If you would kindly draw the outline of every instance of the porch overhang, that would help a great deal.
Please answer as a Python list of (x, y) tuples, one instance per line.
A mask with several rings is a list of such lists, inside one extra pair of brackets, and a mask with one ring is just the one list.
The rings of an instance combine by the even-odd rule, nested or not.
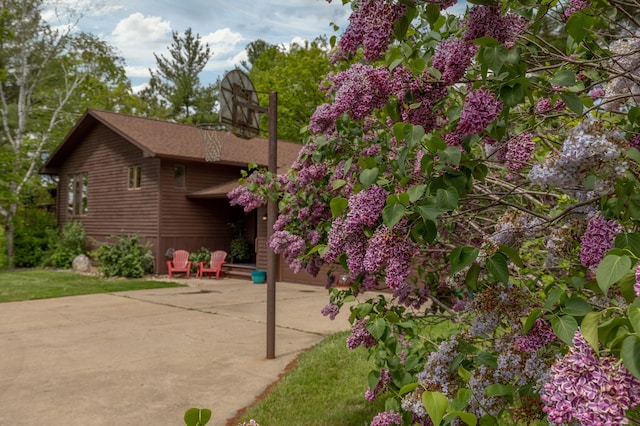
[(191, 193), (187, 195), (187, 198), (198, 199), (220, 199), (227, 198), (227, 193), (236, 188), (240, 186), (237, 179), (227, 182), (197, 191)]

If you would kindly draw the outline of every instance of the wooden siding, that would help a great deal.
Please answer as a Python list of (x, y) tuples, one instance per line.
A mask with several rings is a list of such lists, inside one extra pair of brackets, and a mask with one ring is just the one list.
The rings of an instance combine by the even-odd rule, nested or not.
[[(240, 168), (216, 164), (173, 161), (144, 157), (141, 150), (104, 126), (98, 124), (68, 157), (60, 169), (57, 202), (58, 222), (61, 227), (70, 220), (80, 220), (83, 224), (92, 248), (96, 247), (95, 242), (113, 241), (110, 237), (131, 234), (139, 235), (143, 242), (149, 242), (155, 259), (155, 274), (167, 274), (165, 252), (170, 248), (196, 251), (203, 247), (229, 250), (230, 240), (236, 235), (228, 223), (244, 220), (247, 237), (252, 240), (255, 233), (256, 214), (245, 215), (241, 207), (231, 207), (227, 198), (211, 199), (188, 199), (187, 194), (240, 178)], [(67, 190), (69, 174), (88, 173), (88, 214), (78, 216), (70, 215), (67, 210)], [(140, 166), (142, 176), (140, 189), (128, 189), (128, 171), (130, 166)], [(176, 187), (174, 179), (174, 168), (177, 164), (185, 166), (185, 184), (183, 188)]]
[[(84, 141), (67, 158), (60, 170), (58, 189), (58, 222), (61, 226), (70, 221), (77, 220), (82, 222), (89, 240), (90, 246), (95, 247), (91, 240), (102, 242), (116, 235), (136, 234), (156, 246), (158, 234), (158, 208), (159, 200), (158, 183), (160, 168), (160, 160), (152, 158), (143, 158), (142, 151), (102, 125), (98, 125), (87, 136)], [(67, 191), (69, 174), (88, 173), (88, 211), (86, 215), (71, 215), (67, 210)], [(141, 166), (141, 189), (128, 190), (128, 170), (130, 166)]]
[[(229, 224), (241, 221), (248, 221), (250, 216), (255, 223), (255, 215), (245, 215), (241, 207), (230, 206), (227, 198), (211, 199), (189, 199), (188, 194), (213, 186), (221, 184), (240, 177), (240, 168), (212, 163), (187, 163), (171, 160), (163, 160), (160, 174), (161, 199), (159, 213), (159, 250), (164, 260), (164, 254), (169, 248), (196, 251), (203, 247), (213, 250), (222, 249), (228, 251), (235, 232)], [(178, 165), (185, 165), (185, 187), (176, 187), (174, 183), (174, 168)], [(164, 261), (159, 273), (166, 273), (166, 265)], [(253, 228), (249, 229), (245, 226), (246, 232), (252, 232)]]

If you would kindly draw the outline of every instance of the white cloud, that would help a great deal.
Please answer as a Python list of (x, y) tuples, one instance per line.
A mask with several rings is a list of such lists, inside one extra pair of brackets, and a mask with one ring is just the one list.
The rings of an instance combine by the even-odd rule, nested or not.
[[(148, 66), (140, 65), (138, 66), (125, 66), (125, 71), (128, 77), (137, 77), (150, 78), (149, 68), (151, 68)], [(153, 68), (155, 67), (150, 67)]]
[(155, 16), (146, 17), (141, 13), (137, 12), (120, 21), (119, 21), (112, 33), (112, 39), (120, 45), (137, 45), (141, 43), (152, 43), (165, 42), (170, 38), (171, 30), (171, 24), (167, 21), (163, 21), (161, 17)]
[(213, 53), (212, 58), (217, 59), (228, 56), (231, 53), (237, 51), (238, 44), (244, 41), (246, 39), (240, 33), (234, 32), (228, 28), (224, 28), (201, 37), (202, 42), (207, 43), (210, 47)]

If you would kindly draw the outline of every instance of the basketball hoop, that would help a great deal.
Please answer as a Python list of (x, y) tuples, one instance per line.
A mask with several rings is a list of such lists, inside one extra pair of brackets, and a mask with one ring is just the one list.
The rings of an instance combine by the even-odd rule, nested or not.
[(227, 132), (226, 126), (221, 123), (209, 124), (205, 123), (197, 126), (200, 131), (205, 145), (205, 160), (208, 162), (214, 162), (220, 160), (223, 144), (223, 138), (222, 140), (223, 132)]

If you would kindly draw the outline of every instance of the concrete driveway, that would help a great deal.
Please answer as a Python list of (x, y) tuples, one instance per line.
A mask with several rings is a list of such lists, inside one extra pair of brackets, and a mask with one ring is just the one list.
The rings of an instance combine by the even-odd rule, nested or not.
[(332, 321), (319, 313), (328, 300), (327, 291), (320, 287), (286, 283), (277, 283), (276, 322), (276, 359), (266, 360), (266, 286), (236, 279), (210, 280), (191, 279), (185, 287), (81, 296), (0, 304), (0, 425), (96, 426), (151, 425), (184, 425), (183, 414), (190, 407), (209, 408), (214, 412), (210, 425), (224, 425), (241, 409), (251, 404), (300, 352), (316, 344), (329, 334), (350, 328), (345, 311)]

